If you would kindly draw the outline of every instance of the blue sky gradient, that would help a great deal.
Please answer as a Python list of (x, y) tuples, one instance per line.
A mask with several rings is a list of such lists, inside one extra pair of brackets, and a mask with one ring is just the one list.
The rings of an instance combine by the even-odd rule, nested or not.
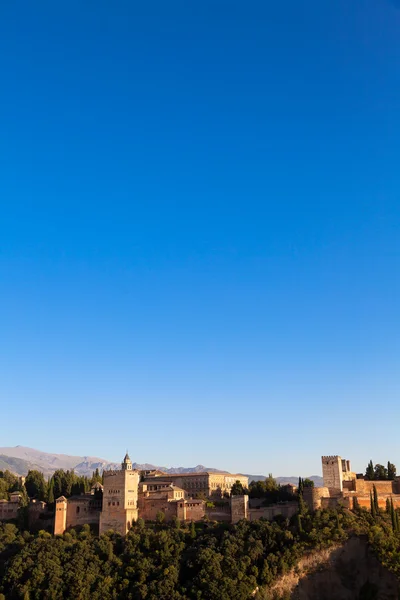
[(0, 446), (21, 444), (49, 451), (100, 456), (118, 461), (128, 447), (133, 460), (169, 466), (203, 464), (233, 471), (281, 475), (320, 474), (320, 455), (337, 453), (352, 460), (355, 470), (362, 470), (368, 460), (400, 462), (398, 440), (399, 397), (400, 203), (399, 199), (400, 81), (400, 4), (384, 0), (307, 0), (303, 2), (182, 2), (16, 2), (0, 6), (0, 317)]

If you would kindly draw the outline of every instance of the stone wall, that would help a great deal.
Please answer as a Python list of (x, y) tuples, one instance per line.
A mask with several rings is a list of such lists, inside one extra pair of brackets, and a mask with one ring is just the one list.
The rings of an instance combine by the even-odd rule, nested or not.
[(18, 514), (19, 505), (19, 501), (15, 502), (4, 500), (0, 500), (0, 521), (12, 520), (17, 518)]
[(94, 500), (94, 497), (90, 495), (81, 495), (83, 496), (69, 498), (67, 504), (67, 508), (66, 527), (67, 529), (78, 526), (82, 526), (86, 524), (94, 525), (97, 529), (99, 526), (100, 516), (102, 505), (100, 500)]
[(248, 495), (236, 495), (231, 497), (230, 501), (231, 503), (231, 522), (236, 523), (241, 520), (249, 518), (249, 499)]
[(278, 504), (266, 507), (254, 508), (249, 508), (249, 520), (252, 521), (257, 520), (261, 518), (269, 520), (273, 520), (275, 516), (281, 515), (286, 518), (291, 518), (298, 510), (298, 502), (289, 502), (285, 504)]
[(194, 498), (203, 497), (221, 497), (225, 493), (230, 494), (231, 489), (236, 481), (240, 481), (244, 487), (248, 487), (248, 477), (242, 475), (223, 473), (213, 473), (203, 472), (201, 473), (179, 474), (161, 474), (156, 477), (152, 476), (144, 479), (146, 483), (155, 482), (159, 476), (162, 481), (172, 483), (176, 486), (181, 488), (187, 492), (189, 496)]
[(31, 500), (28, 506), (28, 525), (30, 531), (37, 531), (42, 529), (54, 531), (54, 514), (48, 510), (48, 506), (45, 502), (36, 500)]
[(199, 502), (188, 500), (185, 502), (186, 506), (186, 521), (198, 521), (204, 519), (205, 515), (205, 502)]
[(398, 481), (371, 481), (363, 479), (356, 479), (355, 481), (356, 489), (357, 493), (362, 494), (368, 495), (373, 492), (374, 485), (375, 486), (378, 494), (388, 494), (399, 493), (398, 488)]
[(316, 487), (305, 487), (303, 493), (303, 497), (308, 507), (312, 511), (316, 510), (321, 508), (322, 498), (330, 498), (330, 490), (326, 487), (314, 488)]
[(224, 506), (217, 506), (210, 508), (206, 508), (206, 515), (209, 520), (221, 522), (231, 522), (231, 510), (230, 506), (227, 502)]

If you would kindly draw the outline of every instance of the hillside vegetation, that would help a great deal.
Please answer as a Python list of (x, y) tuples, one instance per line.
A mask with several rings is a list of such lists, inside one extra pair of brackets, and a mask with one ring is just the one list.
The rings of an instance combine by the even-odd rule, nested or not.
[[(212, 523), (183, 525), (177, 521), (172, 525), (155, 524), (147, 526), (140, 519), (125, 539), (111, 532), (99, 537), (93, 536), (88, 526), (79, 531), (72, 530), (56, 538), (43, 531), (35, 536), (18, 530), (15, 524), (0, 524), (0, 598), (30, 600), (55, 599), (98, 600), (111, 600), (123, 598), (135, 600), (239, 600), (250, 598), (292, 597), (287, 589), (275, 587), (282, 577), (294, 572), (304, 557), (330, 549), (335, 550), (355, 536), (368, 536), (370, 545), (383, 566), (398, 576), (400, 572), (400, 540), (398, 531), (393, 531), (390, 514), (372, 516), (361, 510), (356, 513), (325, 510), (311, 515), (306, 512), (293, 518), (291, 522), (282, 519), (272, 523), (262, 520), (251, 522), (243, 521), (235, 526)], [(366, 599), (379, 598), (371, 594), (375, 588), (364, 589)], [(357, 590), (352, 597), (362, 600)]]

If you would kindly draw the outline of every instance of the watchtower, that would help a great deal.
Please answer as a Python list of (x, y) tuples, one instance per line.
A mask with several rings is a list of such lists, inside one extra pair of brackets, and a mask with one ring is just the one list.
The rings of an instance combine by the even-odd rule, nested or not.
[(104, 471), (104, 483), (102, 511), (100, 517), (100, 524), (99, 531), (100, 535), (108, 530), (112, 530), (125, 536), (138, 516), (138, 491), (140, 475), (138, 471), (132, 468), (132, 463), (127, 452), (121, 464), (121, 470), (114, 470)]

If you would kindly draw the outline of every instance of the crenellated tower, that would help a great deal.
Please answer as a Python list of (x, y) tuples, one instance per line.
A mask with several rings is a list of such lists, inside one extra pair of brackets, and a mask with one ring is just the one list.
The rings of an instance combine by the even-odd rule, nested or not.
[(322, 456), (323, 485), (330, 490), (331, 494), (341, 493), (345, 487), (351, 489), (350, 483), (356, 479), (356, 475), (351, 470), (350, 461), (343, 459), (337, 455), (331, 456)]

